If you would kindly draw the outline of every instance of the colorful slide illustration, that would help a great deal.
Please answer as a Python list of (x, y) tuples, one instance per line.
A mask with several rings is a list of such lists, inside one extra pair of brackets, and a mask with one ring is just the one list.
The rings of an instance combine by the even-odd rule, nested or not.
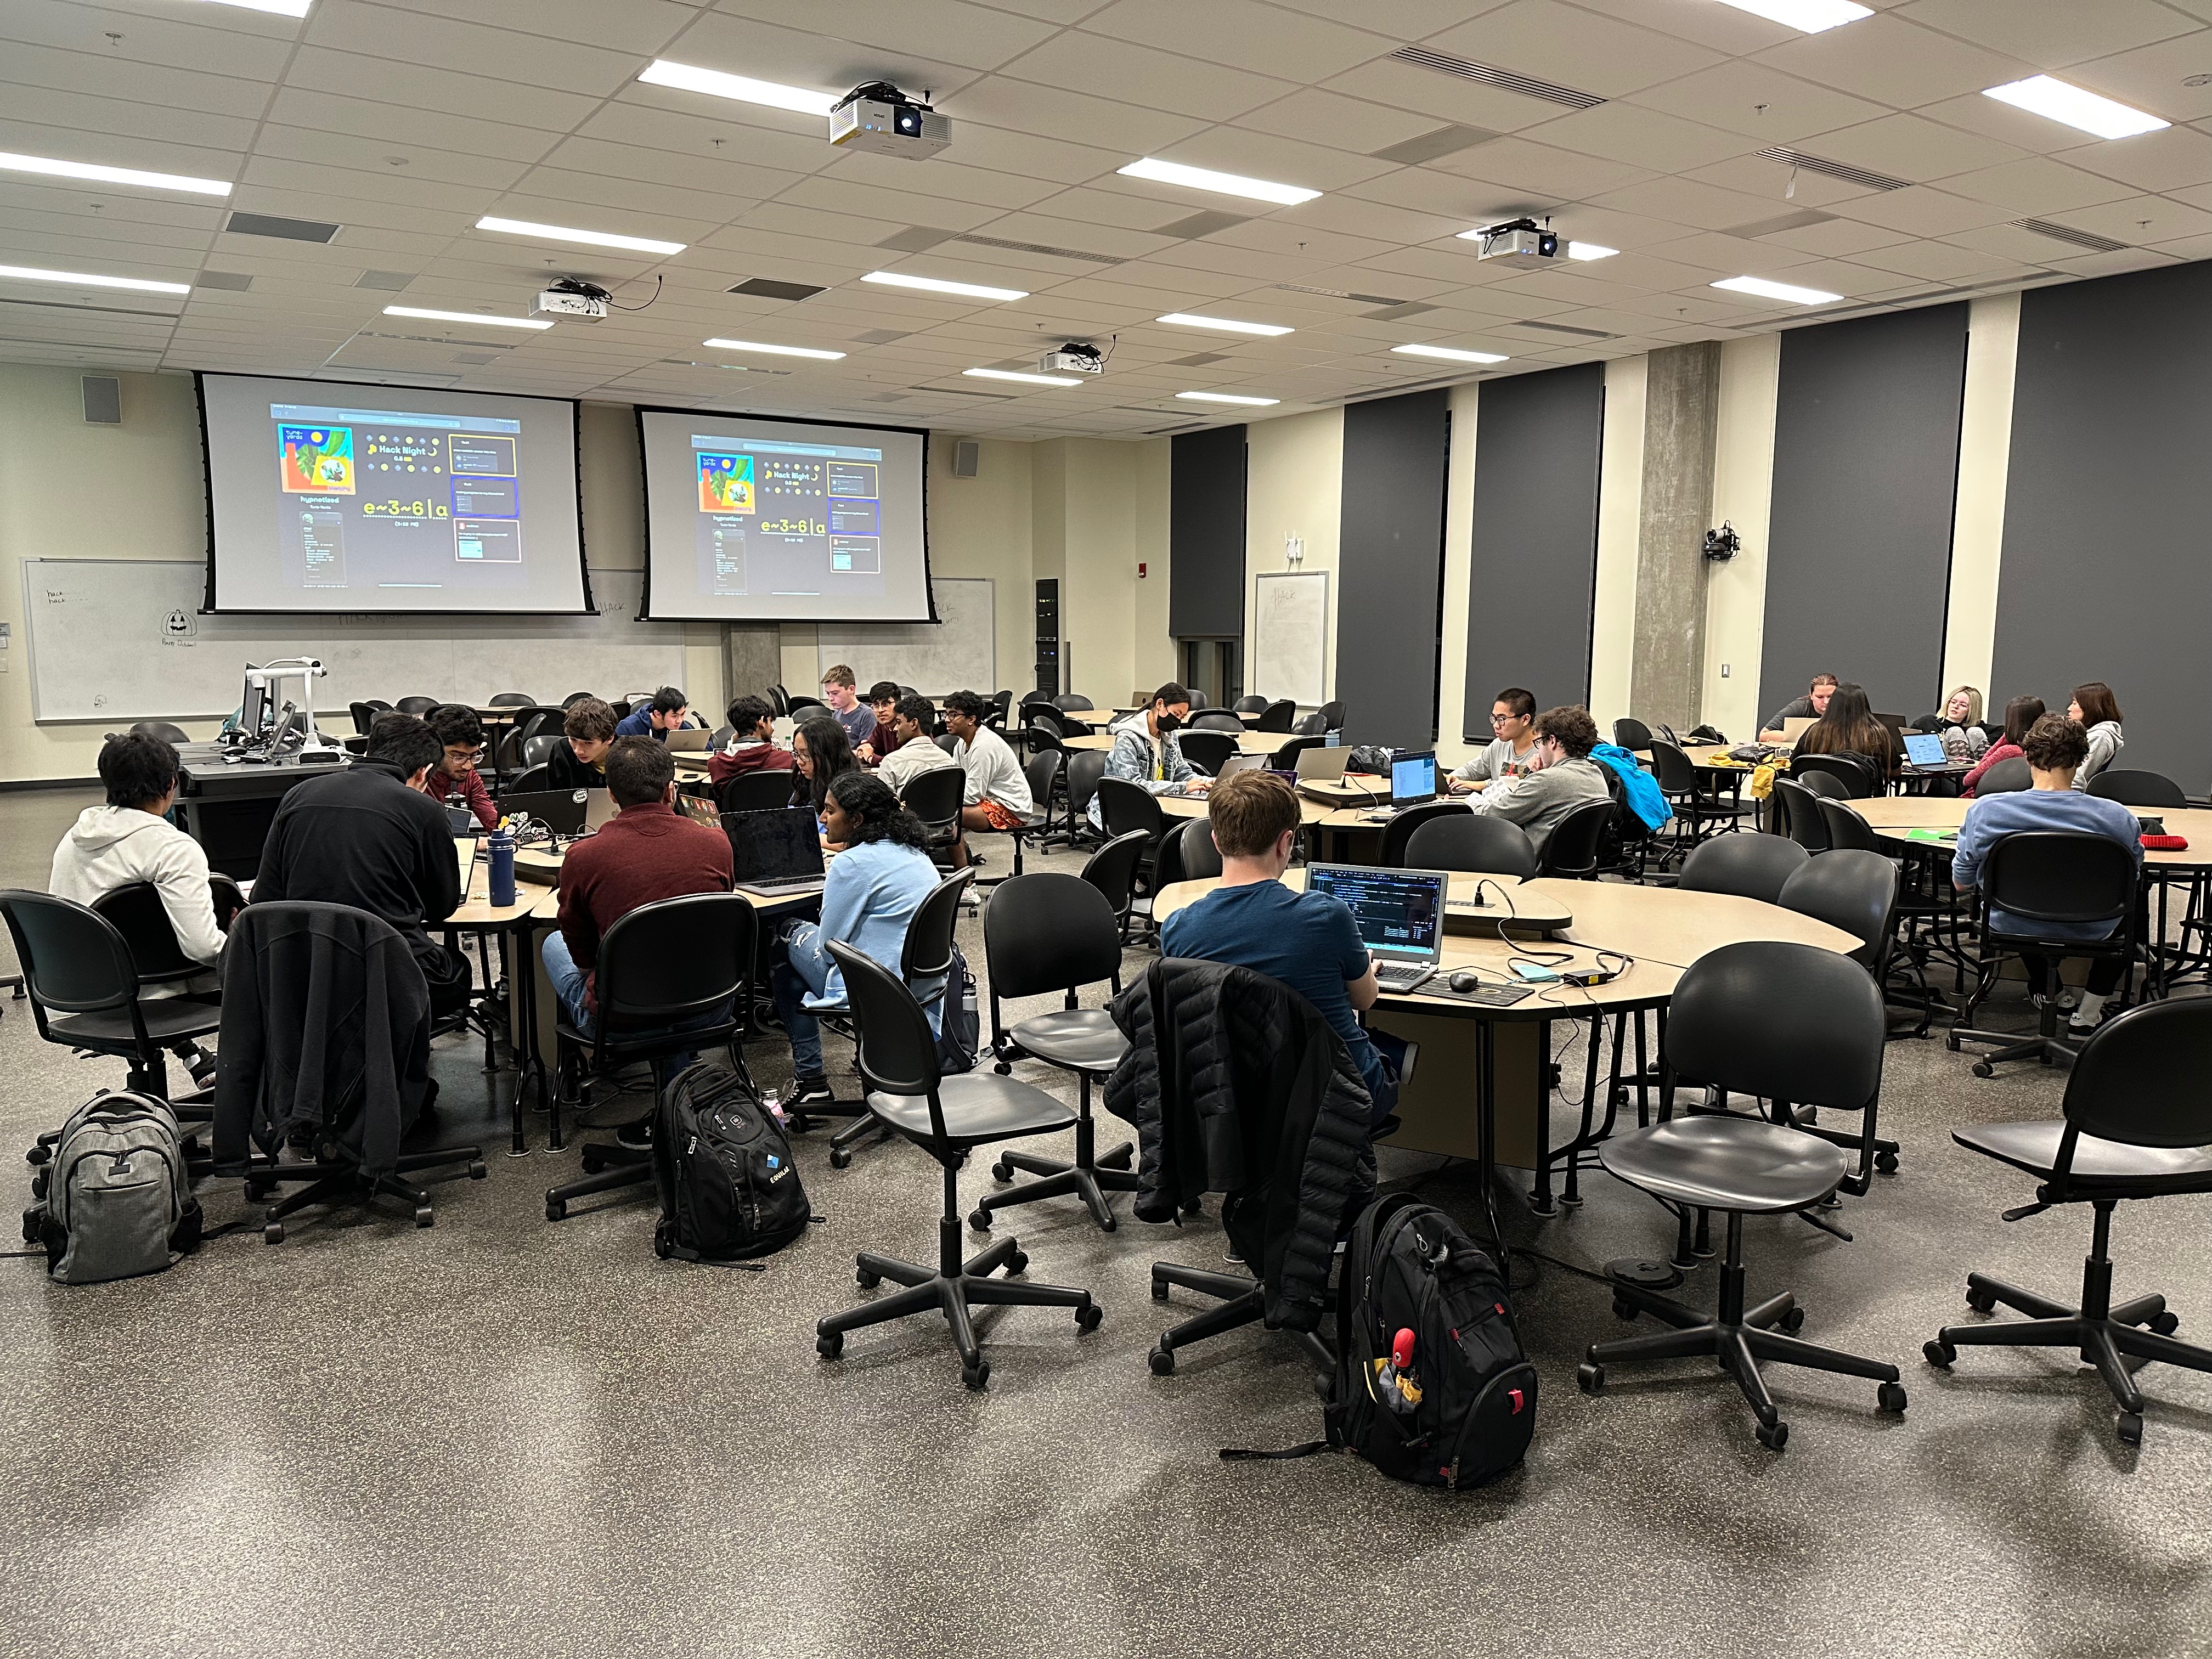
[(749, 454), (702, 453), (697, 454), (700, 511), (709, 514), (750, 514), (755, 510), (754, 457)]
[(352, 495), (356, 488), (352, 432), (349, 428), (283, 425), (279, 428), (282, 459), (283, 489), (285, 492), (324, 495)]

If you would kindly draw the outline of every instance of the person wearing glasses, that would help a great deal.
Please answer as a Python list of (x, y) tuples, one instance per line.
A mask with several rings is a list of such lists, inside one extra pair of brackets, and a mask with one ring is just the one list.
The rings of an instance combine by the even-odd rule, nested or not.
[(425, 720), (442, 745), (442, 760), (428, 770), (420, 788), (436, 800), (465, 805), (485, 830), (495, 829), (500, 817), (477, 769), (485, 744), (482, 724), (472, 708), (465, 705), (444, 705), (432, 710)]
[(1477, 757), (1455, 769), (1449, 781), (1452, 793), (1468, 793), (1504, 779), (1524, 775), (1536, 767), (1535, 701), (1530, 690), (1512, 686), (1497, 693), (1490, 716), (1492, 740)]

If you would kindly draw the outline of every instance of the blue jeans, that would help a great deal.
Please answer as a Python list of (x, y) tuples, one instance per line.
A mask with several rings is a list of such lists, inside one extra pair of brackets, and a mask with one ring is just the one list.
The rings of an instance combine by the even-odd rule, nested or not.
[[(586, 1000), (586, 971), (575, 963), (564, 935), (556, 929), (548, 934), (541, 948), (541, 955), (550, 981), (573, 1029), (588, 1038), (596, 1034), (597, 1019)], [(730, 1016), (729, 1004), (721, 1008), (669, 1026), (624, 1028), (624, 1037), (647, 1039), (717, 1024)], [(687, 1052), (667, 1055), (660, 1062), (665, 1077), (672, 1077), (696, 1061), (696, 1054)]]
[(810, 923), (789, 925), (775, 941), (770, 974), (770, 993), (790, 1042), (795, 1075), (804, 1079), (819, 1079), (825, 1074), (817, 1018), (803, 1007), (802, 998), (823, 996), (834, 963), (822, 946), (819, 930)]
[(1407, 1045), (1404, 1040), (1392, 1033), (1368, 1028), (1366, 1034), (1380, 1063), (1365, 1076), (1371, 1102), (1370, 1127), (1377, 1126), (1395, 1112), (1398, 1099), (1401, 1072)]

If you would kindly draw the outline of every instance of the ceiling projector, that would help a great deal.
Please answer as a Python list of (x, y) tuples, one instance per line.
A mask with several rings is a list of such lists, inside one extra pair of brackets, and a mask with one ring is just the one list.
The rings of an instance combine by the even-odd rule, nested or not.
[(934, 112), (927, 100), (910, 99), (890, 82), (878, 82), (854, 88), (832, 107), (829, 118), (829, 142), (838, 149), (920, 160), (938, 155), (950, 144), (951, 133), (949, 119)]
[(1476, 242), (1479, 259), (1500, 261), (1522, 268), (1540, 268), (1563, 256), (1564, 247), (1558, 234), (1538, 226), (1534, 220), (1526, 217), (1481, 228), (1469, 238)]
[(580, 279), (560, 278), (536, 296), (531, 314), (533, 318), (594, 321), (605, 319), (608, 315), (610, 295), (606, 289)]
[(1065, 374), (1098, 375), (1104, 372), (1104, 360), (1098, 349), (1089, 343), (1070, 342), (1045, 355), (1039, 363), (1040, 371), (1047, 374)]

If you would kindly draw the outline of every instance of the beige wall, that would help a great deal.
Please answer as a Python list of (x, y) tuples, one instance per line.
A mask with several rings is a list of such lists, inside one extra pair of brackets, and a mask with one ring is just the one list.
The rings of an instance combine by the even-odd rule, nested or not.
[(1991, 673), (2021, 306), (2017, 293), (1974, 301), (1970, 307), (1968, 349), (1961, 419), (1960, 452), (1946, 623), (1943, 675), (1944, 689), (1968, 684), (1984, 692), (1986, 718), (2001, 719), (2002, 708), (1990, 708)]
[(1723, 343), (1723, 349), (1712, 517), (1732, 523), (1742, 540), (1740, 554), (1711, 571), (1707, 598), (1705, 666), (1702, 704), (1705, 719), (1737, 742), (1751, 741), (1765, 711), (1757, 709), (1781, 337), (1771, 334)]
[[(1478, 749), (1462, 739), (1467, 668), (1468, 626), (1471, 600), (1471, 555), (1480, 383), (1471, 383), (1452, 388), (1449, 398), (1451, 420), (1448, 474), (1437, 728), (1439, 765), (1455, 767), (1472, 757)], [(1353, 738), (1358, 737), (1357, 711), (1351, 711), (1349, 731)]]
[[(1308, 573), (1326, 572), (1330, 575), (1325, 696), (1334, 696), (1343, 445), (1343, 411), (1338, 407), (1256, 422), (1249, 427), (1246, 550), (1246, 617), (1256, 616), (1256, 577), (1294, 568)], [(1247, 694), (1273, 696), (1270, 687), (1252, 684), (1253, 641), (1248, 636), (1245, 647)], [(1286, 536), (1304, 538), (1304, 559), (1294, 567), (1284, 557)]]
[(1634, 647), (1646, 404), (1647, 359), (1640, 355), (1606, 364), (1593, 615), (1593, 632), (1589, 707), (1604, 741), (1611, 741), (1613, 720), (1630, 714), (1631, 677)]

